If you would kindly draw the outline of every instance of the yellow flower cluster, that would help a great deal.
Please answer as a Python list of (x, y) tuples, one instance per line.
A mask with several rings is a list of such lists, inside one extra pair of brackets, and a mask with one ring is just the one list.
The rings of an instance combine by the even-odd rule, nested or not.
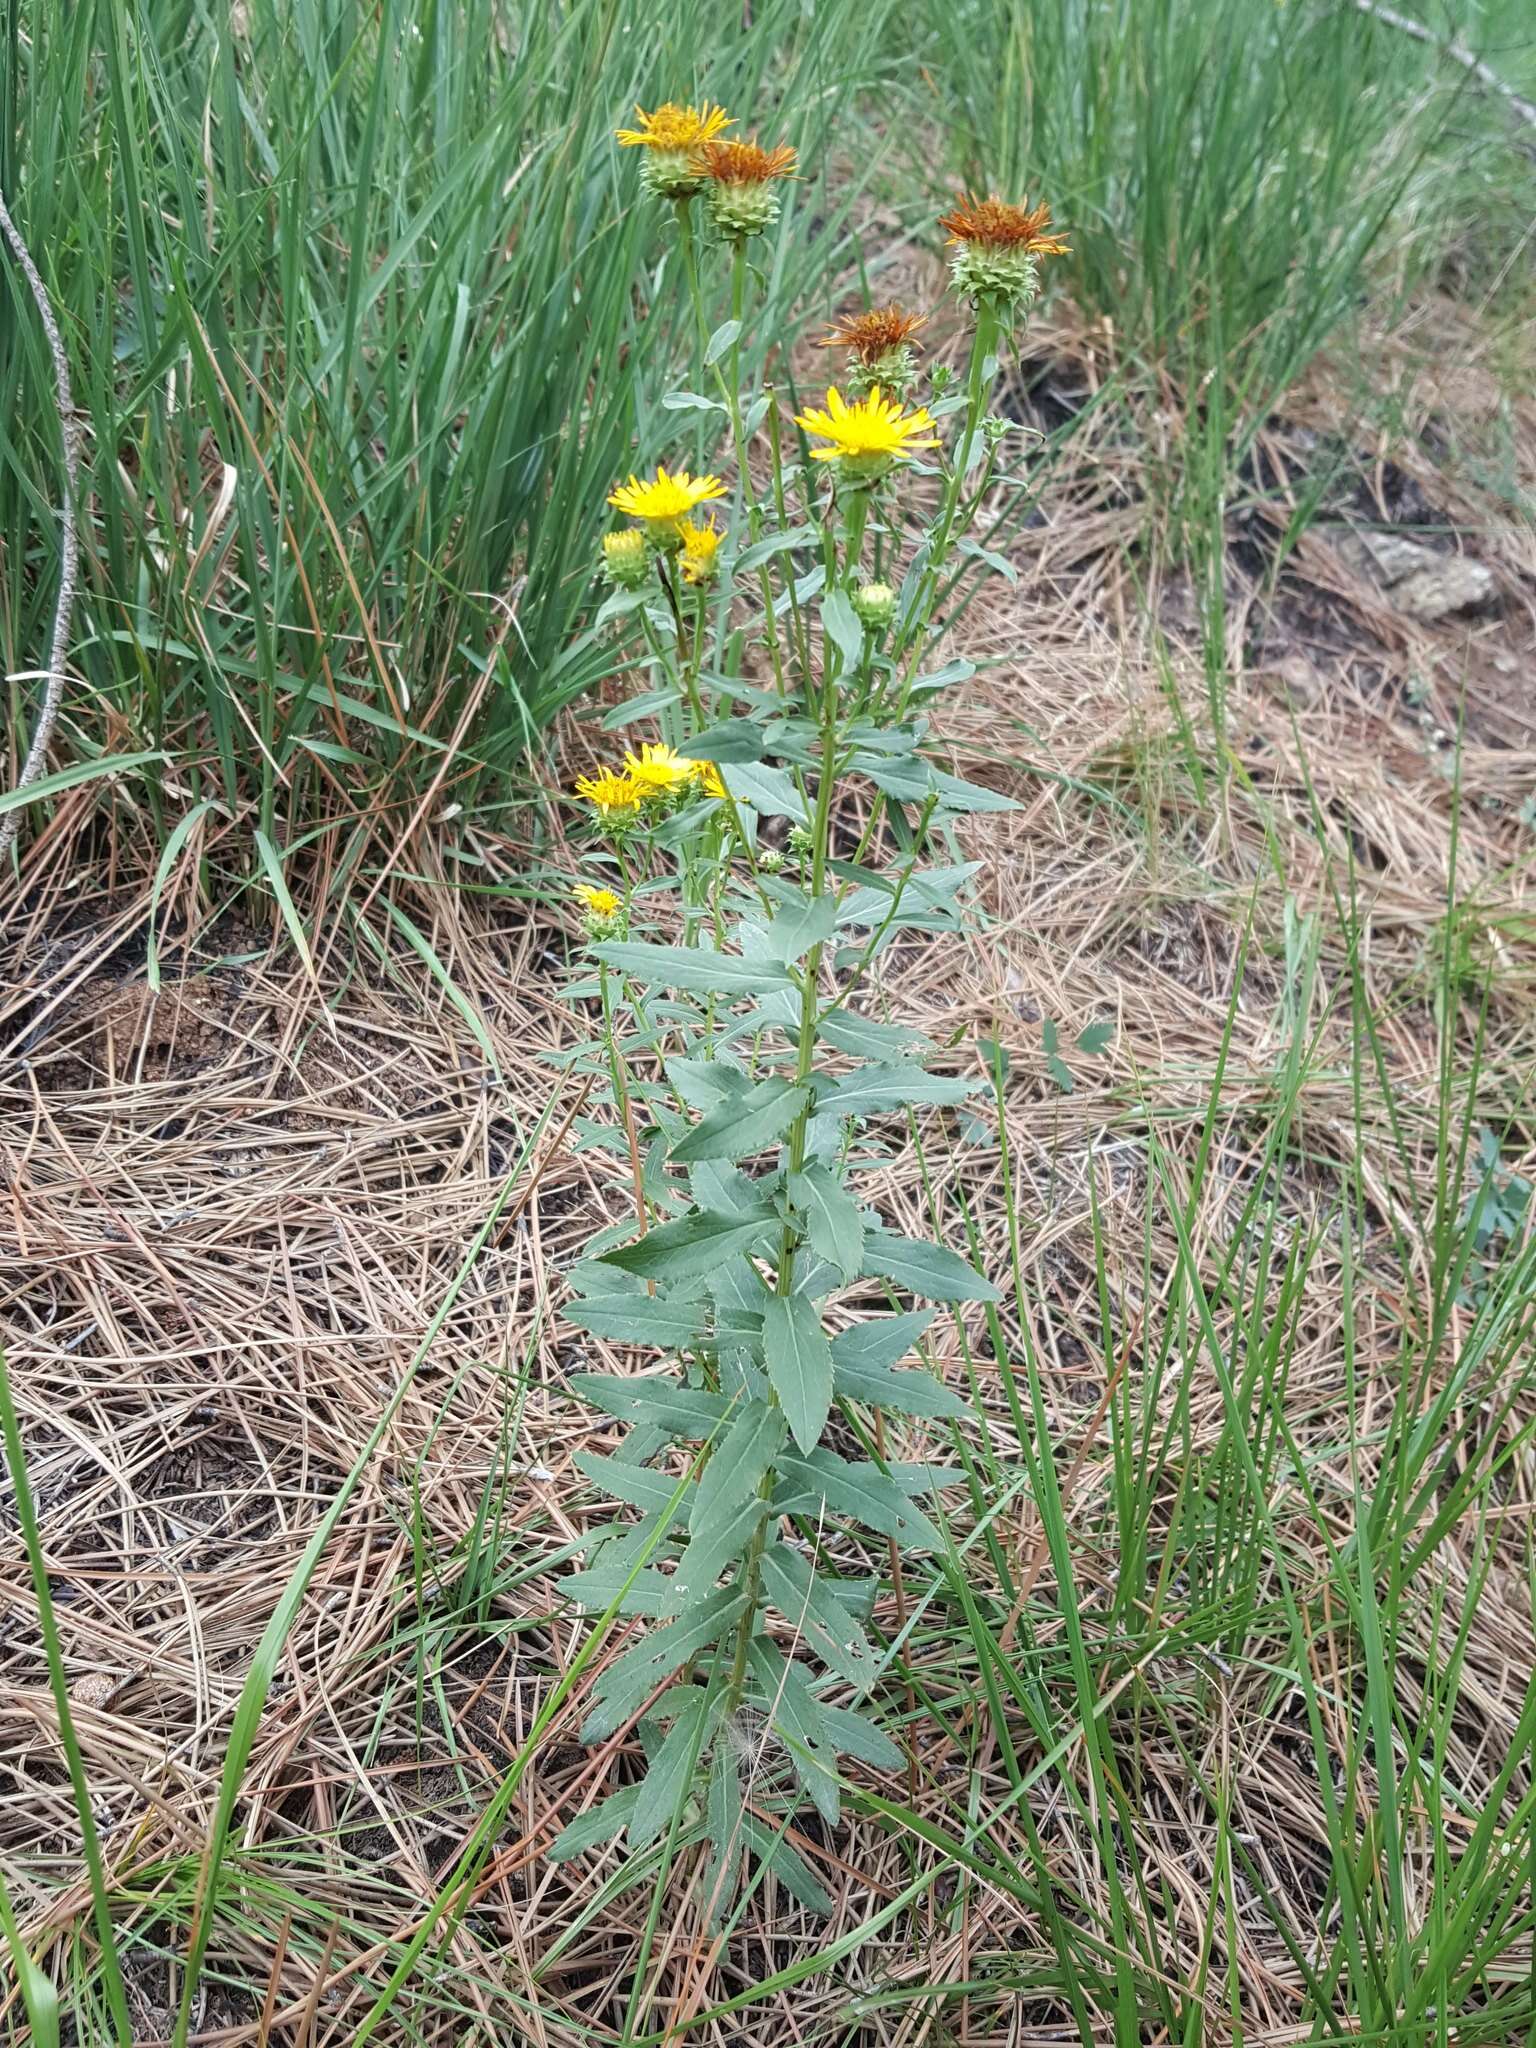
[(659, 464), (654, 478), (643, 479), (633, 474), (610, 494), (607, 502), (645, 526), (644, 534), (629, 529), (608, 533), (603, 540), (603, 566), (609, 580), (624, 589), (639, 590), (651, 575), (651, 561), (646, 552), (647, 543), (661, 555), (679, 555), (685, 584), (702, 587), (713, 579), (724, 534), (712, 521), (698, 522), (687, 516), (699, 506), (726, 495), (726, 487), (717, 476), (693, 476), (685, 469), (670, 473)]
[[(835, 465), (840, 477), (853, 487), (871, 486), (920, 450), (940, 447), (933, 417), (925, 405), (907, 409), (906, 398), (917, 378), (914, 335), (924, 318), (891, 305), (844, 318), (826, 341), (848, 350), (847, 392), (829, 387), (825, 406), (795, 415), (796, 424), (821, 445), (810, 449), (811, 460)], [(638, 126), (615, 131), (620, 145), (642, 149), (648, 188), (676, 201), (681, 214), (695, 193), (710, 185), (715, 227), (735, 242), (767, 225), (775, 213), (772, 186), (795, 173), (796, 154), (787, 144), (766, 150), (754, 141), (721, 138), (736, 123), (719, 104), (666, 103), (651, 112), (636, 108)], [(938, 223), (950, 235), (954, 289), (1001, 321), (1036, 295), (1040, 260), (1069, 252), (1052, 229), (1049, 209), (967, 194)], [(661, 555), (679, 556), (682, 581), (698, 586), (711, 580), (722, 536), (714, 526), (689, 519), (697, 507), (727, 494), (721, 479), (658, 466), (654, 478), (631, 477), (611, 493), (608, 502), (645, 526), (647, 542)], [(612, 581), (637, 590), (652, 572), (622, 535), (605, 539), (605, 570)]]
[(620, 146), (643, 148), (642, 180), (647, 190), (682, 207), (707, 187), (711, 220), (721, 234), (739, 242), (765, 231), (777, 218), (778, 202), (772, 185), (795, 174), (796, 151), (784, 143), (767, 150), (754, 141), (719, 140), (724, 130), (735, 125), (722, 108), (707, 102), (700, 106), (667, 102), (651, 113), (637, 107), (638, 128), (615, 131)]
[(621, 829), (634, 822), (643, 811), (660, 811), (691, 792), (719, 800), (725, 796), (725, 787), (716, 763), (682, 756), (665, 743), (642, 743), (638, 755), (626, 752), (621, 769), (603, 768), (595, 775), (579, 777), (574, 786), (576, 796), (590, 803), (600, 822), (611, 829)]

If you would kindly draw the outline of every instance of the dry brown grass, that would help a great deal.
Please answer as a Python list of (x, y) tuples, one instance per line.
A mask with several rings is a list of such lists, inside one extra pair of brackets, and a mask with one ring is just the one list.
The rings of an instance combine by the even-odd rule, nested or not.
[[(1179, 1251), (1141, 1139), (1155, 1124), (1178, 1178), (1192, 1175), (1224, 1035), (1231, 1033), (1213, 1155), (1192, 1225), (1201, 1271), (1213, 1271), (1254, 1181), (1297, 1023), (1284, 1015), (1286, 908), (1322, 927), (1280, 1212), (1299, 1241), (1319, 1231), (1354, 1161), (1376, 1215), (1414, 1232), (1440, 1141), (1435, 1001), (1452, 859), (1451, 734), (1464, 716), (1452, 1034), (1466, 1065), (1488, 995), (1476, 1120), (1528, 1133), (1505, 1163), (1533, 1173), (1529, 1092), (1536, 1051), (1536, 831), (1517, 812), (1536, 782), (1532, 541), (1443, 473), (1419, 479), (1498, 574), (1499, 612), (1431, 630), (1397, 618), (1323, 540), (1305, 539), (1273, 596), (1234, 553), (1225, 757), (1209, 731), (1185, 592), (1171, 579), (1151, 594), (1194, 736), (1192, 756), (1139, 608), (1131, 550), (1141, 516), (1107, 426), (1092, 428), (1015, 553), (1022, 587), (994, 586), (957, 635), (983, 673), (948, 703), (944, 729), (967, 773), (1017, 794), (1023, 808), (967, 832), (993, 923), (978, 941), (907, 945), (888, 958), (884, 990), (904, 1016), (964, 1050), (986, 1035), (1009, 1049), (1010, 1182), (995, 1143), (931, 1149), (932, 1187), (965, 1192), (1000, 1275), (1010, 1209), (1023, 1219), (1026, 1320), (1041, 1356), (1088, 1620), (1117, 1573), (1104, 1404), (1113, 1381), (1145, 1372)], [(417, 888), (410, 908), (495, 1048), (496, 1076), (460, 1013), (401, 941), (387, 977), (328, 966), (322, 1000), (276, 935), (217, 922), (179, 937), (157, 997), (142, 976), (147, 883), (131, 857), (106, 861), (68, 798), (7, 917), (0, 1017), (0, 1302), (59, 1609), (74, 1708), (116, 1875), (146, 1946), (130, 1969), (141, 2041), (165, 2037), (176, 1993), (158, 1944), (177, 1948), (236, 1696), (278, 1587), (389, 1398), (559, 1077), (543, 1058), (576, 1034), (555, 974), (562, 914)], [(595, 1348), (559, 1324), (560, 1267), (628, 1191), (608, 1160), (560, 1147), (524, 1211), (482, 1255), (326, 1552), (250, 1760), (233, 1853), (249, 1887), (225, 1899), (197, 2039), (340, 2047), (424, 1909), (583, 1633), (541, 1566), (580, 1536), (594, 1505), (570, 1458), (608, 1427), (566, 1391)], [(1194, 1981), (1213, 1887), (1215, 1823), (1189, 1764), (1225, 1784), (1237, 1825), (1299, 1943), (1310, 1950), (1330, 1862), (1318, 1783), (1294, 1701), (1261, 1669), (1154, 1633), (1111, 1683), (1110, 1723), (1140, 1765), (1134, 1858), (1149, 1885), (1168, 1979)], [(599, 1896), (613, 1855), (551, 1866), (552, 1837), (623, 1770), (629, 1737), (582, 1751), (579, 1690), (523, 1782), (445, 1968), (426, 1974), (383, 2037), (393, 2042), (612, 2040), (629, 1996), (647, 1895)], [(1045, 1923), (994, 1888), (949, 1877), (844, 1961), (687, 2038), (978, 2048), (1076, 2039), (1063, 2001), (1019, 1992), (901, 2001), (903, 1985), (960, 1985), (1054, 1961)], [(939, 1853), (868, 1816), (797, 1835), (837, 1902), (830, 1926), (809, 1921), (770, 1883), (722, 1951), (677, 1883), (643, 1997), (641, 2029), (676, 2024), (854, 1930)], [(82, 1923), (74, 1828), (20, 1552), (7, 1548), (0, 1661), (0, 1858), (34, 1935)], [(1430, 1566), (1453, 1623), (1481, 1540), (1501, 1547), (1469, 1625), (1468, 1677), (1444, 1768), (1472, 1811), (1508, 1752), (1536, 1644), (1521, 1561), (1536, 1483), (1528, 1445)], [(1350, 1525), (1339, 1243), (1323, 1232), (1308, 1265), (1285, 1397), (1321, 1506), (1312, 1520), (1283, 1472), (1273, 1506), (1299, 1580), (1323, 1602), (1315, 1669), (1342, 1702), (1359, 1661), (1326, 1556)], [(981, 1700), (938, 1625), (910, 1653), (943, 1712), (911, 1723), (911, 1797), (943, 1826), (1005, 1800), (1010, 1784)], [(1356, 1274), (1358, 1445), (1390, 1409), (1414, 1287), (1378, 1244)], [(1301, 1978), (1274, 1922), (1247, 1894), (1228, 1936), (1249, 2044), (1296, 2040)], [(1028, 1598), (1034, 1671), (1062, 1687), (1056, 1584), (1023, 1495), (994, 1531)], [(1065, 1891), (1105, 1899), (1096, 1842), (1043, 1786), (1034, 1819)], [(1193, 1351), (1185, 1438), (1150, 1522), (1170, 1525), (1179, 1481), (1223, 1436), (1222, 1400)], [(1356, 1040), (1346, 991), (1352, 944), (1334, 897), (1354, 859), (1360, 982), (1383, 1045), (1397, 1124)], [(1113, 1016), (1115, 1041), (1065, 1097), (1046, 1078), (1040, 1021), (1073, 1029)], [(883, 1205), (920, 1225), (929, 1198), (910, 1145), (883, 1176)], [(1038, 344), (1056, 377), (1102, 375), (1094, 337), (1060, 328)], [(1105, 1355), (1088, 1176), (1096, 1186), (1119, 1349)], [(1014, 1424), (982, 1350), (988, 1434), (1006, 1465)], [(1430, 1391), (1454, 1370), (1471, 1315), (1458, 1310), (1430, 1366)], [(465, 1547), (489, 1498), (500, 1517), (465, 1595)], [(1424, 1910), (1432, 1844), (1407, 1841), (1409, 1897)], [(429, 876), (446, 861), (428, 818), (411, 858)], [(1226, 2039), (1220, 1954), (1207, 2000), (1212, 2039)], [(1497, 1427), (1510, 1442), (1535, 1413), (1528, 1394)], [(1412, 402), (1444, 407), (1421, 363)], [(1410, 1708), (1424, 1675), (1404, 1662), (1397, 1679)], [(995, 1838), (1024, 1858), (1016, 1815)], [(977, 1589), (1000, 1594), (980, 1548)], [(1295, 417), (1324, 423), (1321, 391)], [(953, 1331), (937, 1356), (964, 1370)]]

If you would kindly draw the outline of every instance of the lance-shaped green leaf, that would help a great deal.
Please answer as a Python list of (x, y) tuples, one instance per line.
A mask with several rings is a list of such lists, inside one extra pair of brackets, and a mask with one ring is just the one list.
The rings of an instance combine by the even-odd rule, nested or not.
[(764, 1364), (770, 1381), (787, 1418), (795, 1440), (805, 1451), (814, 1447), (825, 1424), (832, 1400), (833, 1370), (830, 1344), (814, 1304), (801, 1295), (766, 1295), (763, 1313)]
[(672, 1582), (677, 1603), (685, 1605), (711, 1590), (726, 1567), (745, 1552), (769, 1508), (759, 1488), (782, 1445), (785, 1425), (784, 1413), (764, 1400), (748, 1404), (713, 1451), (696, 1490), (689, 1525), (690, 1539)]
[(756, 1153), (785, 1134), (810, 1097), (808, 1087), (771, 1077), (750, 1087), (738, 1098), (724, 1102), (671, 1147), (672, 1161), (683, 1164), (712, 1159), (736, 1160)]
[(761, 760), (767, 746), (767, 737), (762, 726), (749, 718), (731, 717), (716, 723), (695, 736), (679, 742), (677, 752), (687, 758), (707, 761), (718, 765), (724, 763), (753, 763)]
[(900, 801), (919, 803), (925, 800), (930, 792), (932, 772), (929, 764), (920, 756), (889, 756), (861, 748), (852, 755), (849, 766), (869, 777), (879, 789)]
[(730, 1516), (743, 1501), (755, 1493), (782, 1446), (785, 1421), (783, 1412), (765, 1401), (746, 1404), (713, 1449), (697, 1486), (690, 1524), (691, 1536), (701, 1536), (713, 1525)]
[(894, 899), (900, 895), (896, 921), (900, 924), (902, 911), (957, 913), (964, 911), (960, 893), (979, 871), (980, 862), (932, 868), (910, 868), (905, 874), (893, 876), (887, 872), (845, 894), (838, 904), (839, 925), (881, 925), (890, 917)]
[(577, 1816), (559, 1835), (549, 1851), (551, 1861), (559, 1863), (587, 1853), (615, 1839), (630, 1825), (641, 1786), (628, 1786), (599, 1802), (586, 1812)]
[(735, 566), (738, 573), (755, 569), (762, 563), (785, 551), (802, 546), (820, 546), (820, 530), (812, 525), (804, 524), (794, 528), (771, 533), (749, 546), (737, 557)]
[(983, 786), (977, 785), (934, 768), (931, 772), (932, 786), (939, 796), (941, 808), (946, 811), (979, 813), (984, 812), (1010, 812), (1022, 808), (1017, 801)]
[(660, 1226), (630, 1244), (602, 1254), (605, 1262), (645, 1278), (678, 1282), (708, 1276), (721, 1260), (758, 1247), (778, 1224), (777, 1213), (765, 1205), (754, 1216), (697, 1211)]
[(673, 987), (698, 993), (756, 996), (773, 989), (792, 989), (796, 984), (788, 974), (766, 962), (680, 945), (614, 940), (592, 946), (593, 955), (618, 972), (648, 985)]
[(686, 1302), (663, 1296), (634, 1295), (627, 1293), (586, 1297), (570, 1301), (562, 1311), (565, 1321), (599, 1338), (633, 1346), (650, 1346), (665, 1350), (681, 1350), (699, 1343), (708, 1326), (707, 1306), (698, 1302)]
[(856, 1203), (824, 1162), (812, 1160), (801, 1172), (790, 1174), (787, 1187), (792, 1200), (805, 1216), (808, 1239), (819, 1256), (838, 1269), (845, 1281), (852, 1280), (861, 1271), (866, 1224)]
[(729, 1101), (739, 1099), (752, 1085), (747, 1073), (727, 1059), (686, 1058), (678, 1056), (665, 1061), (665, 1071), (678, 1095), (689, 1108), (706, 1113)]
[(895, 1107), (922, 1104), (955, 1104), (964, 1101), (982, 1084), (966, 1078), (932, 1074), (910, 1062), (897, 1067), (866, 1065), (833, 1080), (818, 1079), (816, 1089), (818, 1113), (865, 1116)]
[(601, 1611), (616, 1603), (620, 1615), (657, 1619), (671, 1617), (679, 1610), (672, 1577), (650, 1568), (644, 1568), (631, 1579), (629, 1570), (604, 1564), (565, 1575), (558, 1583), (562, 1592), (588, 1610)]
[(748, 1697), (769, 1715), (785, 1742), (798, 1778), (827, 1823), (836, 1827), (840, 1816), (840, 1791), (835, 1759), (828, 1743), (821, 1706), (812, 1693), (803, 1667), (794, 1660), (786, 1660), (766, 1637), (758, 1636), (748, 1646)]
[(596, 1702), (581, 1730), (580, 1738), (585, 1744), (605, 1739), (631, 1718), (657, 1687), (703, 1649), (710, 1646), (739, 1619), (746, 1601), (743, 1592), (726, 1587), (671, 1625), (651, 1631), (604, 1672), (596, 1688)]
[(834, 1362), (838, 1368), (875, 1369), (894, 1366), (910, 1352), (933, 1322), (938, 1312), (931, 1308), (865, 1319), (839, 1334), (833, 1341)]
[(877, 1656), (847, 1605), (798, 1552), (781, 1542), (766, 1548), (759, 1567), (765, 1596), (826, 1664), (862, 1691), (874, 1683), (879, 1667)]
[(715, 1517), (690, 1539), (673, 1579), (676, 1608), (686, 1611), (696, 1599), (712, 1591), (726, 1568), (744, 1554), (769, 1508), (766, 1500), (754, 1493), (736, 1502), (729, 1511)]
[(709, 1437), (730, 1412), (731, 1403), (718, 1394), (687, 1386), (674, 1377), (631, 1377), (614, 1374), (576, 1374), (570, 1381), (572, 1392), (619, 1420), (649, 1423), (674, 1436)]
[(807, 1911), (824, 1918), (832, 1915), (831, 1899), (815, 1878), (805, 1860), (789, 1842), (749, 1812), (743, 1817), (741, 1831), (743, 1842), (757, 1860), (765, 1864), (781, 1884)]
[(839, 1514), (850, 1516), (908, 1549), (935, 1553), (943, 1548), (941, 1536), (930, 1521), (916, 1508), (896, 1481), (871, 1462), (848, 1463), (823, 1446), (803, 1457), (784, 1457), (773, 1503), (775, 1513), (818, 1512), (823, 1502)]
[(721, 1214), (728, 1214), (745, 1221), (762, 1213), (764, 1205), (764, 1188), (735, 1166), (720, 1161), (707, 1161), (692, 1166), (688, 1177), (697, 1207)]
[(824, 631), (841, 654), (848, 670), (856, 669), (861, 662), (866, 632), (846, 592), (839, 588), (833, 588), (822, 601), (821, 614)]
[(843, 1009), (827, 1011), (818, 1021), (818, 1035), (840, 1050), (858, 1057), (887, 1061), (926, 1049), (932, 1042), (916, 1030), (886, 1024)]
[(698, 1686), (671, 1688), (662, 1700), (670, 1707), (676, 1695), (682, 1695), (674, 1723), (649, 1763), (646, 1775), (639, 1788), (628, 1830), (629, 1846), (638, 1851), (648, 1846), (673, 1819), (688, 1792), (707, 1740), (708, 1728), (724, 1697)]
[(836, 901), (829, 895), (814, 897), (806, 895), (781, 906), (766, 929), (764, 943), (768, 957), (785, 966), (796, 962), (813, 947), (831, 938), (837, 926)]
[(765, 815), (786, 815), (803, 825), (809, 822), (805, 805), (791, 777), (786, 771), (761, 764), (729, 764), (721, 773), (735, 797)]
[(932, 1309), (866, 1320), (841, 1333), (832, 1341), (835, 1395), (913, 1415), (940, 1418), (962, 1418), (970, 1412), (965, 1401), (926, 1370), (896, 1371), (896, 1361), (906, 1356), (932, 1321), (936, 1312)]
[(832, 1748), (882, 1771), (894, 1771), (902, 1767), (902, 1753), (890, 1739), (864, 1716), (849, 1708), (835, 1707), (819, 1699), (815, 1705), (826, 1739)]
[(722, 1740), (715, 1745), (707, 1800), (706, 1825), (713, 1852), (702, 1885), (702, 1895), (709, 1904), (711, 1928), (719, 1928), (734, 1897), (743, 1849), (742, 1826), (745, 1811), (737, 1756), (729, 1740)]
[(966, 1476), (964, 1468), (893, 1460), (889, 1462), (889, 1471), (896, 1483), (910, 1496), (927, 1495), (962, 1482)]
[[(678, 1489), (678, 1479), (645, 1468), (584, 1452), (576, 1452), (574, 1462), (579, 1470), (607, 1493), (649, 1515), (664, 1514)], [(691, 1484), (683, 1492), (680, 1502), (672, 1511), (672, 1520), (685, 1524), (690, 1517), (693, 1490)]]
[(882, 1276), (918, 1295), (945, 1302), (983, 1302), (999, 1300), (999, 1290), (956, 1253), (938, 1244), (873, 1227), (867, 1233), (863, 1273)]

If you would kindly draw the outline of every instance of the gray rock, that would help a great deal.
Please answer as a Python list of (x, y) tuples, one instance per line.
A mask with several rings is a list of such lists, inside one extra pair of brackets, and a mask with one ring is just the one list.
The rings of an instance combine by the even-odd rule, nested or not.
[(1364, 531), (1341, 527), (1331, 530), (1329, 537), (1341, 559), (1355, 572), (1386, 588), (1393, 607), (1421, 621), (1432, 621), (1487, 604), (1496, 594), (1495, 578), (1486, 566), (1466, 556), (1440, 554), (1397, 533)]

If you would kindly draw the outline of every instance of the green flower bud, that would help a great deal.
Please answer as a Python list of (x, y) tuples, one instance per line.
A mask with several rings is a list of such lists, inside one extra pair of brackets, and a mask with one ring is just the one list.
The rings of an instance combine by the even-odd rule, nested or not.
[(718, 232), (727, 239), (743, 239), (761, 234), (774, 224), (780, 213), (779, 196), (771, 184), (764, 182), (721, 182), (712, 183), (707, 203), (710, 220)]
[(890, 625), (896, 611), (897, 593), (888, 583), (872, 582), (859, 587), (853, 594), (851, 602), (855, 614), (864, 626), (872, 632), (882, 631)]
[(850, 360), (846, 382), (851, 394), (861, 399), (877, 386), (885, 395), (904, 401), (916, 384), (918, 367), (914, 351), (909, 347), (901, 345), (886, 350), (869, 362), (858, 359)]
[(967, 242), (953, 249), (950, 261), (951, 275), (956, 290), (974, 305), (989, 303), (1000, 313), (1023, 311), (1039, 292), (1039, 267), (1036, 257), (1023, 248), (997, 248)]
[(689, 149), (648, 148), (643, 154), (640, 169), (642, 188), (652, 196), (672, 201), (689, 199), (699, 191), (705, 182), (696, 152)]
[(618, 588), (631, 591), (641, 589), (650, 578), (651, 564), (644, 534), (635, 528), (604, 534), (602, 545), (603, 569), (607, 580)]

